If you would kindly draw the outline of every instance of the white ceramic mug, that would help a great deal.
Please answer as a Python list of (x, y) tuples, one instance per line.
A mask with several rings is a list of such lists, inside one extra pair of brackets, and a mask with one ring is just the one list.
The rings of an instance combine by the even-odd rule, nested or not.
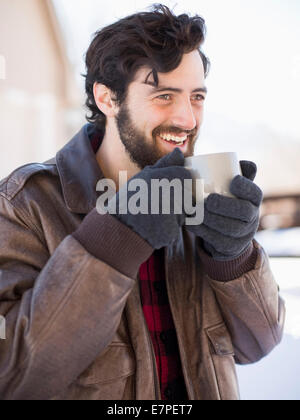
[[(203, 180), (204, 184), (204, 199), (211, 193), (216, 193), (230, 197), (233, 197), (229, 189), (232, 179), (237, 175), (242, 175), (240, 164), (236, 152), (226, 152), (224, 153), (219, 153), (203, 155), (199, 155), (185, 158), (184, 166), (192, 172), (193, 179), (198, 179)], [(202, 184), (202, 192), (199, 183), (199, 188), (196, 181), (193, 185), (193, 193), (194, 197), (200, 197), (203, 193), (203, 186)]]

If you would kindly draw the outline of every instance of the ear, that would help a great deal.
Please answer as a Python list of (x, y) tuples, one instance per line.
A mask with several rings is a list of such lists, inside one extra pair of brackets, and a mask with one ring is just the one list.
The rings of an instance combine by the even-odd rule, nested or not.
[(95, 82), (93, 86), (93, 91), (94, 97), (96, 104), (101, 111), (107, 116), (105, 117), (115, 117), (117, 114), (117, 107), (112, 99), (112, 95), (111, 90), (104, 85), (99, 83)]

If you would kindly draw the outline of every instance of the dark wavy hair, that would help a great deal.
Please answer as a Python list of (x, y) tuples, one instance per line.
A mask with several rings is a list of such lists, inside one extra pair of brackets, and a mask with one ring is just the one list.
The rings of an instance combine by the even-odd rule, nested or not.
[(120, 105), (124, 102), (129, 84), (133, 81), (137, 71), (142, 67), (146, 66), (152, 69), (148, 77), (153, 73), (154, 81), (158, 86), (158, 72), (167, 73), (177, 68), (181, 61), (183, 54), (198, 50), (203, 62), (206, 77), (210, 66), (209, 60), (200, 49), (205, 39), (206, 28), (204, 19), (197, 15), (191, 17), (186, 14), (175, 16), (168, 7), (161, 4), (154, 4), (150, 12), (137, 13), (124, 18), (96, 32), (86, 55), (86, 64), (85, 87), (87, 96), (86, 105), (91, 114), (86, 116), (87, 121), (103, 127), (106, 117), (96, 105), (93, 93), (93, 86), (95, 82), (106, 85), (113, 93), (115, 102)]

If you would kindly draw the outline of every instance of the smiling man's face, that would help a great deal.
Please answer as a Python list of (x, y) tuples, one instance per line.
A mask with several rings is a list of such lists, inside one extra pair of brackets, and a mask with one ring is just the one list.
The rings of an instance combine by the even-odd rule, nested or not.
[(147, 78), (151, 69), (143, 68), (138, 71), (134, 80), (129, 86), (126, 100), (120, 107), (116, 120), (119, 136), (132, 162), (136, 164), (142, 169), (146, 166), (155, 164), (158, 159), (171, 152), (178, 146), (186, 157), (193, 155), (195, 145), (203, 118), (203, 110), (206, 91), (204, 83), (205, 79), (203, 63), (198, 51), (196, 50), (190, 53), (185, 54), (179, 66), (174, 70), (168, 73), (158, 73), (159, 85), (155, 86), (152, 74)]

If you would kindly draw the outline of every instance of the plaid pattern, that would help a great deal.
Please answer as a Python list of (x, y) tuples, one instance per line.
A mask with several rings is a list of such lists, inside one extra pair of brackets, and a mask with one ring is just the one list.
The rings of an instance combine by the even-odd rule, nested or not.
[(104, 134), (104, 132), (99, 129), (97, 129), (93, 126), (95, 125), (88, 125), (87, 128), (87, 130), (90, 142), (93, 150), (95, 154), (96, 154), (99, 148), (103, 138)]
[[(157, 367), (160, 383), (161, 395), (163, 400), (179, 400), (183, 401), (188, 399), (182, 371), (177, 338), (174, 324), (169, 305), (165, 279), (164, 270), (164, 248), (155, 251), (147, 261), (141, 265), (139, 272), (140, 280), (140, 288), (142, 305), (145, 318), (151, 337), (155, 354)], [(93, 150), (96, 153), (100, 145), (104, 133), (97, 130), (91, 125), (88, 133)]]
[(174, 324), (169, 305), (164, 272), (164, 248), (155, 251), (152, 255), (146, 262), (142, 264), (139, 271), (141, 296), (143, 311), (153, 344), (160, 383), (162, 400), (187, 400), (187, 396), (182, 371), (177, 338)]

